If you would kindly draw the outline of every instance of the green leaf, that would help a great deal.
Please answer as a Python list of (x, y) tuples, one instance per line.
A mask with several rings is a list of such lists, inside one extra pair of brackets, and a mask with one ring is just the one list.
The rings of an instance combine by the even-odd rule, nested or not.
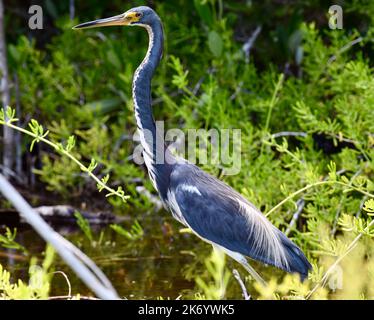
[(30, 148), (29, 147), (30, 152), (32, 152), (35, 144), (37, 141), (38, 143), (37, 139), (33, 139), (31, 143)]
[(32, 133), (38, 136), (39, 134), (40, 129), (39, 128), (39, 124), (37, 120), (33, 119), (32, 118), (29, 124), (28, 124), (30, 129)]
[(7, 226), (6, 228), (5, 235), (1, 235), (0, 233), (0, 244), (2, 247), (12, 249), (19, 250), (26, 254), (27, 252), (27, 250), (21, 245), (15, 241), (15, 240), (17, 233), (17, 229), (15, 228), (13, 229), (13, 233)]
[(21, 55), (19, 51), (18, 52), (17, 47), (11, 44), (9, 44), (8, 47), (9, 55), (12, 61), (13, 59), (14, 63), (19, 63), (21, 59)]
[(207, 1), (198, 0), (194, 0), (194, 5), (199, 15), (202, 20), (208, 27), (212, 27), (214, 20), (212, 12), (208, 5)]
[(3, 108), (1, 108), (0, 113), (0, 121), (2, 121), (8, 123), (17, 122), (18, 120), (19, 119), (15, 118), (15, 109), (10, 108), (12, 107), (7, 106), (6, 110)]
[(345, 184), (350, 184), (350, 182), (348, 178), (346, 176), (342, 175), (341, 178), (342, 182), (347, 183)]
[(374, 215), (374, 199), (370, 199), (366, 201), (365, 202), (363, 208), (369, 215)]
[(106, 186), (109, 180), (109, 176), (110, 177), (108, 173), (107, 175), (102, 178), (101, 181), (104, 185), (103, 185), (102, 185), (98, 183), (97, 186), (99, 192), (101, 192), (104, 188), (104, 186), (105, 184)]
[(91, 228), (88, 221), (82, 216), (80, 212), (76, 211), (75, 210), (74, 216), (75, 216), (77, 220), (77, 224), (83, 232), (88, 239), (92, 242), (93, 241), (93, 237)]
[(126, 239), (134, 241), (139, 239), (143, 237), (144, 233), (143, 229), (137, 220), (135, 222), (131, 227), (130, 231), (125, 230), (122, 226), (115, 224), (110, 225), (110, 226), (114, 231), (120, 235), (125, 237)]
[(332, 161), (329, 162), (331, 163), (327, 166), (329, 171), (329, 180), (334, 181), (336, 181), (337, 176), (336, 173), (336, 163)]
[(92, 158), (90, 164), (88, 168), (88, 171), (91, 172), (96, 168), (98, 164), (95, 159)]
[(223, 42), (221, 36), (215, 31), (210, 31), (208, 37), (208, 45), (211, 52), (215, 57), (220, 57), (222, 53), (223, 49)]
[(75, 144), (75, 138), (72, 134), (72, 136), (69, 136), (66, 147), (65, 151), (66, 150), (68, 152), (69, 152), (74, 148)]

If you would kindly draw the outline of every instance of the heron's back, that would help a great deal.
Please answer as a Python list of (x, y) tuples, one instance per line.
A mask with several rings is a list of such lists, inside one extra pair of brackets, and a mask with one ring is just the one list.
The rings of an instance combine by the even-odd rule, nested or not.
[(209, 242), (217, 244), (233, 252), (239, 253), (267, 264), (275, 266), (288, 272), (296, 272), (305, 278), (311, 266), (302, 251), (278, 229), (270, 223), (264, 215), (252, 204), (237, 192), (226, 184), (189, 163), (180, 163), (175, 166), (170, 177), (170, 186), (168, 194), (170, 209), (187, 225), (202, 238)]

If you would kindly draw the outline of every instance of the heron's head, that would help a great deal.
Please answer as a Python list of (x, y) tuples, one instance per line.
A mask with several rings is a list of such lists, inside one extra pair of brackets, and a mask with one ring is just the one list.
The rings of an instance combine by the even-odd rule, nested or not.
[(157, 15), (154, 10), (148, 7), (144, 6), (133, 8), (129, 10), (122, 14), (108, 18), (100, 19), (80, 24), (72, 28), (75, 29), (79, 29), (92, 28), (106, 26), (119, 26), (138, 25), (142, 26), (151, 25), (159, 19)]

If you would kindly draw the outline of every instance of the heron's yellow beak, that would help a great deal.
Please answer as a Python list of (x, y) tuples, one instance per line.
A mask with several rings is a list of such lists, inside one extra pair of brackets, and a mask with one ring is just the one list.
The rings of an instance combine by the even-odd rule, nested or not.
[(99, 27), (110, 26), (122, 26), (129, 25), (140, 20), (141, 16), (142, 15), (136, 12), (126, 12), (126, 13), (115, 16), (108, 18), (100, 19), (84, 23), (78, 25), (73, 27), (73, 29), (82, 29)]

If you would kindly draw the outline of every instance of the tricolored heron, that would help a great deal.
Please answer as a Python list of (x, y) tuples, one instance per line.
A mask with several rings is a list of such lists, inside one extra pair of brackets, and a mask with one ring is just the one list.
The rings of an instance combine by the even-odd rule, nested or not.
[[(122, 14), (109, 18), (96, 20), (78, 25), (75, 29), (90, 28), (104, 26), (142, 26), (148, 31), (149, 39), (149, 46), (145, 58), (135, 72), (132, 89), (135, 115), (141, 142), (144, 150), (143, 155), (150, 178), (162, 201), (165, 206), (179, 222), (188, 227), (198, 236), (215, 247), (222, 250), (235, 260), (242, 264), (249, 273), (259, 282), (264, 283), (262, 279), (247, 261), (246, 256), (266, 264), (274, 266), (291, 273), (299, 273), (303, 280), (306, 276), (311, 266), (302, 251), (279, 230), (269, 222), (265, 216), (251, 203), (241, 195), (223, 182), (203, 171), (196, 166), (183, 159), (174, 157), (166, 147), (161, 150), (156, 148), (156, 138), (157, 132), (151, 106), (151, 81), (154, 73), (161, 59), (164, 39), (162, 23), (158, 15), (150, 7), (142, 6), (131, 9)], [(155, 160), (160, 158), (160, 152), (163, 160), (161, 164)]]

